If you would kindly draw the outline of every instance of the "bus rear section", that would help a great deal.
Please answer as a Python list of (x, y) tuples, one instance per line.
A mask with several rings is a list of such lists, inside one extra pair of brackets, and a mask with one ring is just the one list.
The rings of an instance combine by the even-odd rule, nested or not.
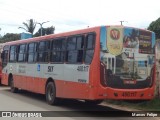
[[(101, 96), (107, 96), (108, 99), (123, 99), (134, 100), (132, 99), (147, 100), (151, 99), (154, 97), (155, 85), (155, 65), (154, 61), (155, 57), (155, 37), (154, 33), (150, 32), (150, 31), (133, 28), (123, 27), (122, 26), (118, 27), (112, 27), (114, 26), (110, 27), (102, 27), (101, 30), (101, 35), (100, 39), (101, 43), (101, 51), (100, 55), (101, 67), (101, 73), (100, 71), (102, 89), (100, 90)], [(105, 88), (107, 92), (102, 92), (104, 91)]]

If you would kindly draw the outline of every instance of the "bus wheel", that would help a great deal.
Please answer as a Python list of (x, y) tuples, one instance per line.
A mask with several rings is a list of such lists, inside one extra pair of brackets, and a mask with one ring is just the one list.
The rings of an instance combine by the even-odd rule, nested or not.
[(18, 88), (14, 87), (14, 82), (13, 77), (10, 77), (10, 88), (12, 93), (17, 93), (18, 92)]
[(53, 105), (57, 104), (56, 91), (55, 84), (53, 82), (49, 82), (47, 85), (46, 90), (46, 94), (45, 92), (46, 98), (46, 100), (48, 104)]
[(85, 102), (86, 104), (95, 105), (99, 104), (103, 102), (103, 100), (85, 100)]

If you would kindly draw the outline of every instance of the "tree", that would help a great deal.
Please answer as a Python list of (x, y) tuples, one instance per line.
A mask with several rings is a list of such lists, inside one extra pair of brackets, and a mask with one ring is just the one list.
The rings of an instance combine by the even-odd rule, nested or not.
[(23, 22), (24, 27), (20, 27), (18, 28), (23, 29), (27, 32), (29, 32), (33, 35), (36, 25), (36, 23), (33, 19), (29, 19), (31, 20), (28, 20), (27, 24), (26, 22)]
[(160, 18), (159, 18), (156, 20), (151, 22), (148, 28), (147, 29), (152, 31), (155, 32), (156, 36), (156, 39), (160, 39)]
[(0, 43), (3, 43), (13, 41), (21, 39), (20, 38), (20, 34), (6, 33), (8, 34), (6, 34), (1, 38), (0, 39)]
[[(52, 26), (47, 28), (42, 28), (42, 37), (44, 35), (54, 34), (55, 29), (56, 28)], [(41, 27), (34, 35), (34, 37), (36, 37), (41, 36)]]

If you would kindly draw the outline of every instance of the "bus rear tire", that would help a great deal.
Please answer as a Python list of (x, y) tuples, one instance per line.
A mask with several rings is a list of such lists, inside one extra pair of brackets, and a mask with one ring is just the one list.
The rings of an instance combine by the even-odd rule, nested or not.
[(18, 92), (18, 88), (14, 87), (14, 81), (12, 75), (10, 78), (10, 89), (12, 93), (17, 93)]
[(45, 91), (46, 98), (46, 102), (51, 105), (56, 105), (57, 103), (56, 92), (56, 88), (54, 83), (53, 82), (49, 82), (46, 87), (46, 93)]
[(103, 102), (103, 100), (85, 100), (85, 103), (91, 105), (97, 105)]

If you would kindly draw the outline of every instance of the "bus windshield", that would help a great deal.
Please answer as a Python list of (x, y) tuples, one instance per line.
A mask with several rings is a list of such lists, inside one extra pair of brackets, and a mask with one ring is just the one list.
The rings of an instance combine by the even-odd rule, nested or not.
[[(154, 35), (149, 31), (130, 28), (116, 28), (108, 27), (106, 30), (106, 43), (103, 41), (105, 41), (102, 33), (101, 34), (101, 55), (100, 60), (101, 58), (101, 64), (105, 70), (104, 76), (106, 79), (106, 86), (112, 87), (115, 88), (127, 88), (131, 89), (135, 88), (145, 88), (151, 86), (153, 82), (152, 79), (153, 75), (154, 55)], [(104, 50), (105, 46), (104, 44), (106, 44), (106, 50), (105, 48)], [(101, 32), (103, 32), (104, 33), (102, 29)]]

